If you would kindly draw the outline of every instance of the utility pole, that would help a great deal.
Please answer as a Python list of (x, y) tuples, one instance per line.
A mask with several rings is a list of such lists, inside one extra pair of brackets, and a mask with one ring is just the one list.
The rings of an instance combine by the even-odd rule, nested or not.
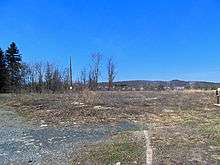
[(70, 89), (71, 91), (73, 87), (72, 84), (73, 86), (72, 81), (72, 66), (71, 55), (70, 58)]
[(219, 87), (216, 91), (217, 102), (218, 103), (214, 105), (219, 106), (220, 106), (220, 89)]

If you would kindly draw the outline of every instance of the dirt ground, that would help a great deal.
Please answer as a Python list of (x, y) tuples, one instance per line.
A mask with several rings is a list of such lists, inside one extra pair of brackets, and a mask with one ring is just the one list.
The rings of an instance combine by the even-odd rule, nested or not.
[[(120, 131), (111, 131), (110, 135), (100, 142), (89, 143), (80, 148), (78, 153), (70, 156), (70, 164), (157, 164), (220, 164), (220, 108), (214, 105), (216, 100), (214, 91), (173, 91), (151, 92), (97, 92), (85, 91), (79, 93), (57, 94), (23, 94), (13, 95), (15, 94), (0, 95), (0, 103), (1, 107), (7, 107), (11, 109), (27, 121), (35, 125), (39, 124), (62, 129), (63, 127), (100, 125), (111, 124), (116, 124), (122, 122), (131, 122), (139, 126), (132, 129)], [(146, 130), (148, 135), (143, 134)]]

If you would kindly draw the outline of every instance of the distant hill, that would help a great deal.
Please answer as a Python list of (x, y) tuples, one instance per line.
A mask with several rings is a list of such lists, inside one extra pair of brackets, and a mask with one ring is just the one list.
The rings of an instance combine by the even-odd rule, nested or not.
[(164, 81), (157, 81), (141, 80), (133, 80), (131, 81), (123, 81), (115, 82), (115, 84), (126, 84), (128, 86), (137, 86), (154, 85), (159, 85), (168, 86), (172, 87), (170, 86), (179, 87), (184, 87), (192, 85), (209, 86), (220, 86), (220, 83), (209, 82), (201, 81), (184, 81), (180, 80)]
[[(220, 83), (209, 82), (201, 81), (184, 81), (180, 80), (164, 81), (159, 81), (141, 80), (134, 80), (130, 81), (119, 81), (114, 83), (116, 87), (117, 86), (126, 87), (137, 88), (153, 86), (153, 87), (158, 86), (168, 87), (172, 88), (179, 87), (183, 87), (188, 88), (186, 87), (197, 88), (205, 88), (209, 89), (220, 88)], [(107, 85), (107, 83), (100, 83), (103, 85)]]

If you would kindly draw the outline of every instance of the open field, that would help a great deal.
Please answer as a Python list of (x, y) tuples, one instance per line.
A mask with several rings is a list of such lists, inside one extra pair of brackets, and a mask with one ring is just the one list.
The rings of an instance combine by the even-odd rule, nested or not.
[(48, 162), (59, 162), (59, 164), (148, 164), (220, 164), (220, 107), (214, 106), (215, 100), (215, 91), (174, 91), (152, 92), (97, 92), (85, 91), (80, 93), (58, 94), (10, 94), (0, 95), (1, 114), (0, 121), (0, 133), (7, 137), (15, 136), (14, 141), (17, 137), (24, 138), (25, 133), (32, 137), (27, 148), (22, 148), (23, 143), (19, 144), (20, 152), (37, 152), (41, 157), (34, 156), (29, 154), (28, 158), (24, 154), (20, 153), (21, 156), (11, 158), (7, 157), (8, 151), (7, 147), (10, 147), (17, 151), (13, 140), (9, 141), (0, 138), (0, 146), (4, 149), (0, 149), (0, 161), (16, 163), (48, 164)]

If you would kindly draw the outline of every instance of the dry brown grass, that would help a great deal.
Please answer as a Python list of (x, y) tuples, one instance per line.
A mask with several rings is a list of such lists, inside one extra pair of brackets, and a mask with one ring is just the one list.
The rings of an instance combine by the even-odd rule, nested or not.
[(152, 127), (152, 137), (151, 142), (154, 148), (154, 161), (158, 164), (176, 164), (184, 162), (189, 164), (196, 160), (198, 164), (212, 164), (216, 162), (219, 157), (219, 135), (220, 111), (219, 107), (213, 106), (216, 100), (214, 91), (200, 91), (196, 90), (182, 91), (144, 92), (97, 92), (86, 90), (81, 93), (58, 94), (50, 95), (44, 94), (40, 95), (36, 94), (28, 95), (11, 95), (0, 99), (6, 98), (5, 105), (14, 107), (21, 115), (26, 116), (28, 120), (38, 121), (43, 120), (49, 124), (64, 125), (87, 123), (100, 123), (109, 122), (107, 123), (117, 122), (122, 120), (139, 121)]

